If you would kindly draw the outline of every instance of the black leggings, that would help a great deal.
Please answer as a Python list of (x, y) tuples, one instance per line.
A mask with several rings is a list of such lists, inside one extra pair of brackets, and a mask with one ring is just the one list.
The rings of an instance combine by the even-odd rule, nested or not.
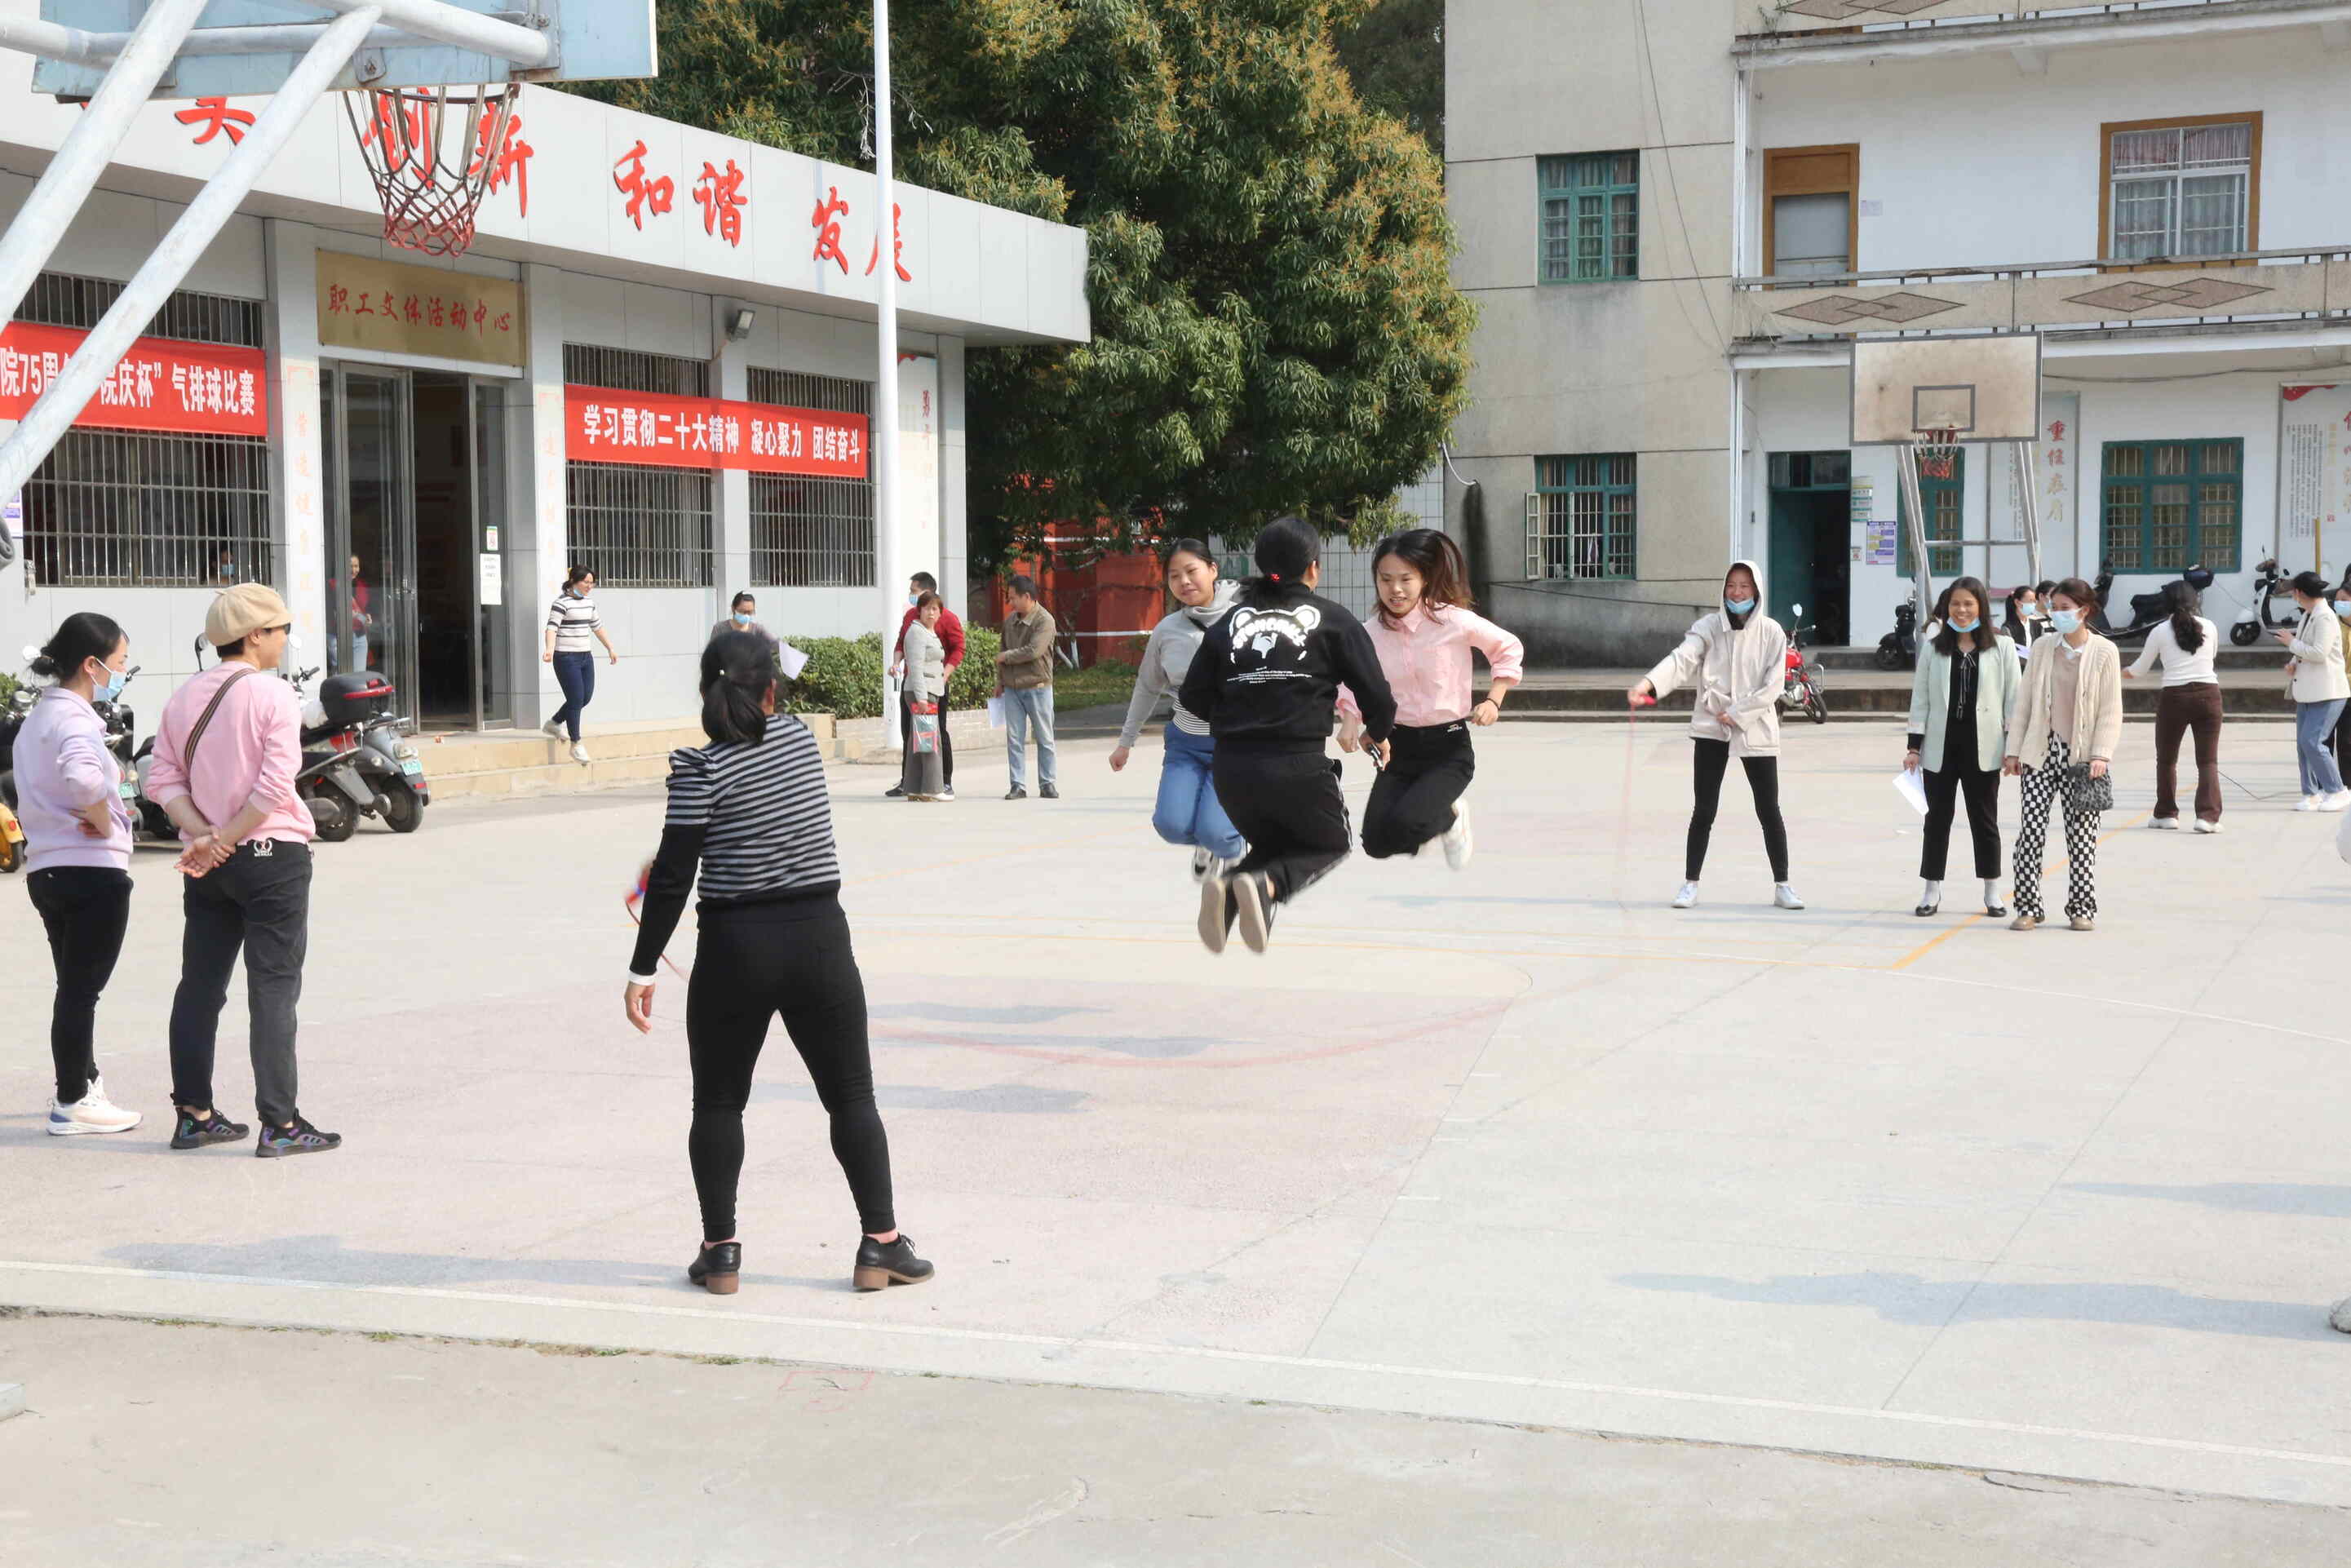
[(830, 1117), (831, 1146), (853, 1193), (863, 1231), (884, 1234), (895, 1228), (887, 1140), (874, 1101), (864, 994), (845, 915), (833, 896), (704, 910), (685, 1011), (695, 1091), (689, 1153), (707, 1241), (735, 1237), (737, 1192), (744, 1154), (742, 1121), (756, 1065), (771, 1022), (779, 1012)]
[(1390, 762), (1373, 783), (1361, 839), (1366, 854), (1374, 858), (1416, 854), (1425, 843), (1448, 831), (1455, 819), (1454, 806), (1469, 784), (1474, 773), (1474, 755), (1467, 722), (1457, 721), (1449, 725), (1418, 727), (1398, 726), (1393, 733)]
[(2001, 875), (2001, 839), (1998, 820), (2001, 771), (1960, 767), (1923, 772), (1923, 786), (1929, 805), (1924, 826), (1920, 874), (1923, 880), (1939, 882), (1945, 878), (1949, 841), (1959, 797), (1964, 795), (1972, 841), (1975, 875), (1988, 881)]
[[(1729, 756), (1729, 740), (1694, 739), (1694, 808), (1687, 833), (1686, 854), (1686, 881), (1695, 883), (1700, 879)], [(1776, 757), (1748, 756), (1742, 758), (1775, 883), (1787, 881), (1789, 873), (1786, 832), (1780, 809)]]
[(1275, 901), (1286, 901), (1305, 891), (1347, 855), (1351, 841), (1349, 818), (1338, 781), (1337, 765), (1319, 750), (1265, 752), (1219, 743), (1213, 756), (1212, 775), (1217, 800), (1249, 848), (1232, 874), (1264, 873), (1272, 879)]
[(70, 1105), (83, 1099), (98, 1070), (94, 1051), (94, 1020), (98, 1001), (115, 967), (126, 933), (132, 883), (127, 872), (109, 867), (64, 866), (34, 872), (26, 880), (30, 899), (44, 923), (52, 953), (57, 986), (52, 1013), (51, 1043), (57, 1101)]

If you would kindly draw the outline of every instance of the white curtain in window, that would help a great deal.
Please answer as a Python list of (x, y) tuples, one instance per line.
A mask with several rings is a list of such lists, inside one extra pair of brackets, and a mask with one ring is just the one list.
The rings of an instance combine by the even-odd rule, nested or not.
[(1849, 253), (1851, 196), (1845, 192), (1779, 196), (1773, 204), (1773, 274), (1781, 277), (1841, 273), (1852, 270)]

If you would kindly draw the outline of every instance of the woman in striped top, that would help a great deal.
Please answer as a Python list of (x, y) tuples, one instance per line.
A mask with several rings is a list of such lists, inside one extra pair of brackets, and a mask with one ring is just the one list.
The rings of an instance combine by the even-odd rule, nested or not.
[(544, 661), (551, 664), (566, 701), (542, 727), (550, 737), (561, 739), (568, 727), (571, 759), (583, 765), (591, 760), (581, 739), (581, 717), (594, 693), (594, 665), (590, 637), (602, 643), (610, 662), (617, 664), (617, 653), (603, 629), (592, 596), (597, 579), (590, 569), (576, 565), (568, 570), (564, 588), (552, 603), (546, 624)]
[(831, 1118), (831, 1144), (852, 1190), (864, 1232), (852, 1278), (859, 1291), (920, 1282), (933, 1272), (895, 1226), (887, 1140), (874, 1101), (864, 990), (838, 895), (840, 874), (820, 757), (810, 728), (777, 707), (777, 667), (766, 643), (748, 632), (716, 636), (702, 653), (703, 726), (712, 744), (672, 753), (668, 810), (659, 851), (647, 873), (641, 929), (623, 999), (629, 1022), (649, 1034), (657, 969), (700, 868), (699, 942), (685, 1009), (695, 1103), (688, 1149), (703, 1218), (704, 1240), (687, 1277), (716, 1294), (738, 1289), (742, 1252), (736, 1228), (736, 1199), (744, 1151), (742, 1119), (757, 1061), (772, 1020), (779, 1013)]

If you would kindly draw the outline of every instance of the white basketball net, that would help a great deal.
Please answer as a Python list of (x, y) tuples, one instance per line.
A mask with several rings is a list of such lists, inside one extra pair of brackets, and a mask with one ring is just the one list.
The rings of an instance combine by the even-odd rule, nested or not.
[(475, 217), (507, 136), (519, 87), (510, 84), (459, 89), (424, 87), (345, 93), (346, 111), (384, 209), (384, 239), (397, 246), (444, 256), (465, 252), (475, 237)]

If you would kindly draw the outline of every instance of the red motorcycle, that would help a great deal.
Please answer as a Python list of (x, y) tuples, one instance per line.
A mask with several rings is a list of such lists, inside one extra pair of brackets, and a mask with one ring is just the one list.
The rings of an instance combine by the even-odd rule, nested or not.
[(1825, 723), (1829, 715), (1819, 684), (1821, 665), (1805, 657), (1802, 647), (1802, 604), (1792, 605), (1796, 624), (1790, 628), (1786, 653), (1784, 683), (1780, 700), (1783, 707), (1803, 711), (1816, 724)]

